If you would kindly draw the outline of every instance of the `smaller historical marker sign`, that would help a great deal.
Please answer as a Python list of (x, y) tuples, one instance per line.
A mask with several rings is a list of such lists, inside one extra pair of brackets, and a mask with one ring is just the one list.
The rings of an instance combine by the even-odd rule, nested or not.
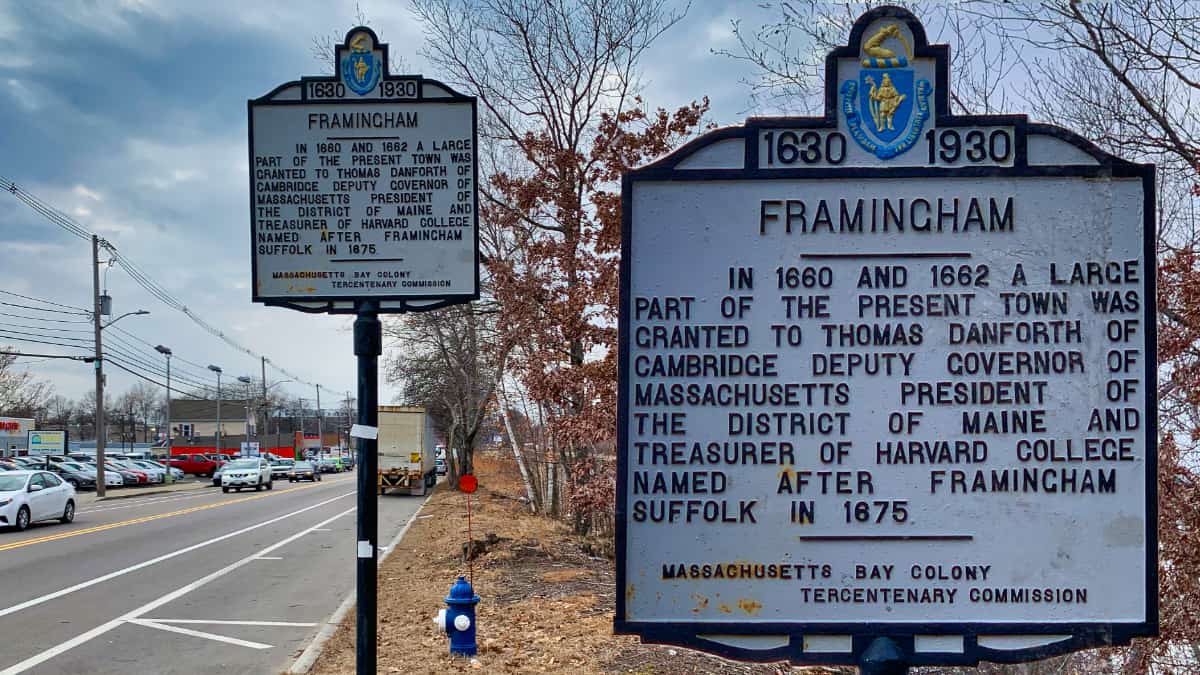
[(1068, 130), (1029, 122), (1024, 115), (954, 117), (948, 110), (948, 46), (928, 45), (923, 27), (909, 12), (886, 6), (858, 19), (847, 44), (827, 56), (826, 118), (752, 118), (744, 126), (717, 130), (624, 178), (620, 322), (616, 630), (652, 641), (685, 645), (746, 660), (857, 664), (873, 640), (888, 638), (912, 664), (1023, 660), (1150, 635), (1157, 631), (1154, 168), (1113, 157)]
[(478, 269), (476, 100), (422, 76), (394, 76), (388, 73), (388, 50), (369, 28), (352, 29), (335, 53), (337, 73), (285, 83), (263, 97), (249, 102), (251, 240), (254, 301), (312, 311), (353, 312), (354, 300), (378, 300), (382, 311), (426, 308), (478, 298)]

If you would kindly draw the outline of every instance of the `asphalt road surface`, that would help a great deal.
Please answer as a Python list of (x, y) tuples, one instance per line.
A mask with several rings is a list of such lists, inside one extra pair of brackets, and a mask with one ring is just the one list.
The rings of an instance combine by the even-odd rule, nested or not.
[[(0, 675), (23, 673), (278, 673), (286, 669), (355, 585), (355, 474), (328, 475), (321, 483), (275, 482), (273, 491), (222, 494), (215, 488), (96, 502), (84, 496), (74, 524), (37, 524), (23, 533), (0, 529)], [(380, 498), (379, 543), (386, 547), (425, 499), (390, 495)]]

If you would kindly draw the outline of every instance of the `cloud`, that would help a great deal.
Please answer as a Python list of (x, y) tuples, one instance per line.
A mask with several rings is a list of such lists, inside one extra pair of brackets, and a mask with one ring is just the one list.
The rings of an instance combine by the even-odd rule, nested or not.
[(76, 195), (96, 201), (102, 201), (103, 197), (101, 194), (81, 184), (76, 184), (72, 191)]

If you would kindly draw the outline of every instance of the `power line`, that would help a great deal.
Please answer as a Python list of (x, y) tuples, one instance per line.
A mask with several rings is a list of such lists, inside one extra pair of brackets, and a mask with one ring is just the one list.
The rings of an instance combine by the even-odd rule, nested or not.
[[(158, 381), (154, 379), (123, 365), (119, 360), (110, 358), (105, 360), (110, 364), (134, 376), (160, 387), (167, 388), (164, 382)], [(186, 391), (176, 386), (172, 383), (173, 386), (168, 389), (168, 399), (171, 392), (183, 394), (196, 399), (206, 399), (206, 396), (197, 395), (193, 392)]]
[(47, 300), (17, 293), (0, 289), (0, 293), (4, 294), (57, 307), (74, 310), (84, 314), (90, 314), (90, 311), (84, 308), (68, 305)]
[[(315, 386), (317, 385), (276, 364), (270, 359), (241, 344), (201, 317), (173, 296), (125, 256), (110, 242), (100, 238), (100, 243), (131, 278), (153, 296), (165, 304), (181, 312), (207, 332), (223, 341), (229, 346), (256, 359), (260, 359), (275, 370), (300, 383)], [(26, 191), (7, 178), (0, 176), (0, 187), (5, 189), (52, 222), (73, 235), (89, 240), (93, 235), (88, 230), (65, 214), (57, 210)]]
[(5, 312), (0, 312), (0, 316), (10, 317), (25, 320), (37, 321), (55, 323), (78, 324), (91, 324), (91, 319), (65, 319), (41, 317), (24, 315)]
[(3, 321), (0, 321), (0, 327), (7, 326), (19, 328), (26, 328), (36, 330), (53, 332), (58, 333), (76, 333), (89, 334), (93, 332), (88, 330), (65, 328), (50, 326), (42, 326), (32, 325), (34, 326)]
[(0, 350), (0, 355), (7, 355), (25, 358), (36, 358), (41, 360), (60, 359), (74, 360), (86, 362), (94, 362), (94, 357), (86, 356), (79, 356), (56, 354), (48, 354), (32, 353), (4, 350)]
[[(38, 344), (65, 347), (75, 349), (85, 349), (83, 345), (60, 342), (51, 340), (42, 340), (25, 337), (10, 337), (0, 334), (0, 341), (1, 340), (10, 340), (16, 342)], [(0, 333), (4, 333), (8, 331), (0, 330)]]

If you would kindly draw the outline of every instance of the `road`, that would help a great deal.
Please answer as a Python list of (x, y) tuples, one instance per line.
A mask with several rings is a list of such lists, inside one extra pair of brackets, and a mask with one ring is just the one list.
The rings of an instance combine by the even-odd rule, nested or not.
[[(338, 474), (318, 483), (276, 482), (272, 491), (223, 494), (215, 488), (99, 502), (83, 497), (74, 524), (39, 524), (22, 533), (0, 529), (0, 675), (23, 673), (277, 673), (286, 669), (355, 584), (355, 474)], [(390, 495), (380, 498), (379, 543), (388, 545), (424, 499)]]

